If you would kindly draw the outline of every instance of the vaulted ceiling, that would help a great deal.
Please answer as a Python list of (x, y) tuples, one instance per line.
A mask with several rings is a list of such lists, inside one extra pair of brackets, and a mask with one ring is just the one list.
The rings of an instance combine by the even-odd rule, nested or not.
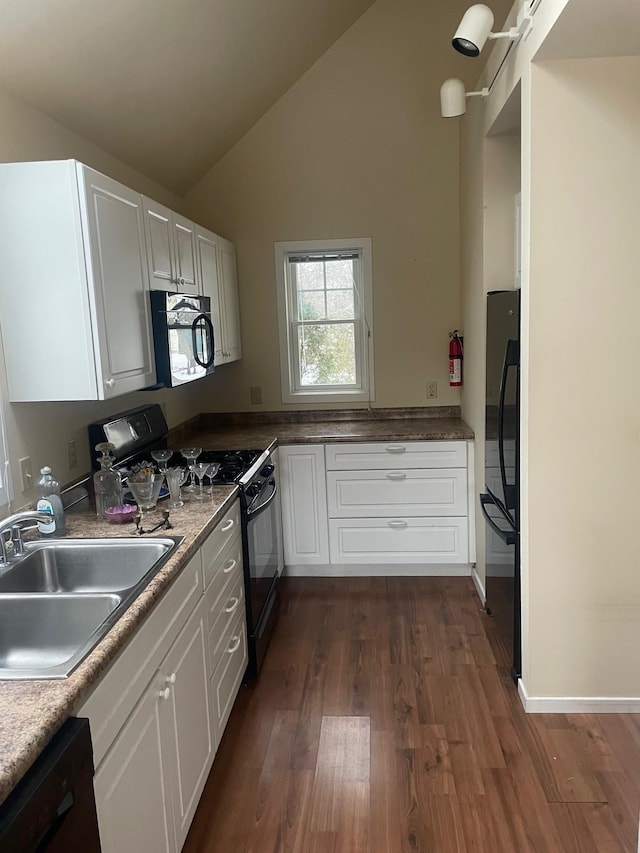
[(129, 0), (0, 0), (0, 87), (17, 96), (170, 189), (182, 195), (205, 174), (322, 54), (344, 33), (375, 0)]

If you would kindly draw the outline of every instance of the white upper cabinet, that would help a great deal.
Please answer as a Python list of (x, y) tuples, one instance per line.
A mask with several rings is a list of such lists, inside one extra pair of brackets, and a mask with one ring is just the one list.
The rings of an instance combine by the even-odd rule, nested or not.
[(155, 384), (143, 218), (142, 196), (119, 183), (75, 161), (0, 164), (0, 309), (10, 400), (17, 402), (29, 401), (106, 399)]
[(144, 196), (144, 221), (147, 249), (150, 289), (192, 294), (197, 294), (199, 289), (196, 279), (196, 254), (195, 225), (191, 222), (168, 208)]
[(211, 312), (215, 338), (215, 367), (241, 358), (240, 322), (235, 253), (235, 248), (232, 243), (200, 226), (196, 226), (196, 242), (197, 276), (199, 281), (201, 294), (211, 299)]

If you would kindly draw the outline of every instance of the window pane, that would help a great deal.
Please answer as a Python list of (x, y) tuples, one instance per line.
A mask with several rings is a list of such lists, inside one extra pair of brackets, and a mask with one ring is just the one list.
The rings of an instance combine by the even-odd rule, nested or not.
[(356, 384), (356, 374), (354, 332), (353, 323), (327, 326), (306, 325), (298, 328), (298, 348), (301, 386)]
[(320, 291), (303, 291), (298, 294), (298, 320), (319, 320), (326, 319), (325, 300), (325, 290)]
[(297, 278), (297, 286), (298, 290), (316, 289), (324, 289), (324, 280), (323, 261), (315, 262), (297, 263), (292, 265), (296, 272)]
[(326, 261), (326, 285), (328, 289), (337, 288), (353, 288), (354, 284), (354, 272), (352, 260), (339, 260), (335, 261)]
[(334, 290), (332, 291), (327, 291), (327, 318), (333, 320), (354, 320), (354, 305), (353, 290)]

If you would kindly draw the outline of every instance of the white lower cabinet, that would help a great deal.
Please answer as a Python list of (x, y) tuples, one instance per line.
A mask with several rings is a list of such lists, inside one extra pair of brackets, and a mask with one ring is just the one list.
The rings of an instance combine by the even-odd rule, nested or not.
[[(123, 728), (107, 758), (100, 766), (94, 778), (103, 853), (120, 853), (124, 850), (151, 851), (162, 850), (173, 851), (181, 849), (207, 777), (213, 756), (213, 734), (211, 730), (209, 690), (205, 646), (205, 609), (201, 599), (130, 718)], [(139, 807), (140, 798), (143, 803), (142, 812)]]
[(391, 572), (402, 571), (402, 566), (413, 566), (412, 573), (433, 573), (442, 569), (460, 573), (453, 565), (468, 566), (470, 557), (468, 460), (472, 448), (464, 441), (409, 441), (401, 442), (333, 443), (325, 445), (280, 447), (285, 553), (285, 564), (290, 574), (380, 574), (386, 564)]
[(279, 446), (281, 492), (282, 496), (282, 516), (285, 566), (325, 564), (329, 562), (328, 527), (324, 446), (320, 445)]
[(90, 719), (94, 747), (96, 803), (103, 853), (119, 853), (136, 850), (140, 853), (178, 853), (184, 843), (248, 662), (239, 505), (235, 502), (113, 664), (77, 713)]

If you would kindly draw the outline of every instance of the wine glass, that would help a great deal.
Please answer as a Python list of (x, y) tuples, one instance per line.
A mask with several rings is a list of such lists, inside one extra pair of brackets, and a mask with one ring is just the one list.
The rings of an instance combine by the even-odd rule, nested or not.
[(187, 469), (183, 467), (172, 467), (167, 469), (166, 473), (166, 477), (170, 495), (170, 501), (168, 505), (169, 509), (177, 509), (183, 506), (184, 502), (181, 498), (180, 488), (185, 482), (188, 475)]
[(142, 519), (147, 514), (155, 509), (164, 478), (164, 474), (150, 473), (143, 474), (140, 472), (132, 477), (129, 476), (127, 486), (139, 508)]
[(173, 451), (169, 449), (160, 449), (156, 450), (152, 450), (151, 453), (152, 458), (157, 462), (160, 473), (165, 474), (168, 467), (168, 462), (173, 455)]
[(209, 470), (210, 464), (206, 462), (199, 462), (194, 465), (194, 473), (197, 477), (199, 481), (199, 492), (193, 495), (195, 499), (201, 500), (205, 498), (210, 494), (210, 490), (203, 490), (203, 481)]
[(180, 452), (187, 461), (189, 471), (192, 477), (192, 480), (189, 485), (184, 487), (184, 492), (193, 493), (197, 490), (194, 482), (195, 478), (195, 462), (202, 452), (202, 447), (194, 447), (189, 447), (181, 448)]

